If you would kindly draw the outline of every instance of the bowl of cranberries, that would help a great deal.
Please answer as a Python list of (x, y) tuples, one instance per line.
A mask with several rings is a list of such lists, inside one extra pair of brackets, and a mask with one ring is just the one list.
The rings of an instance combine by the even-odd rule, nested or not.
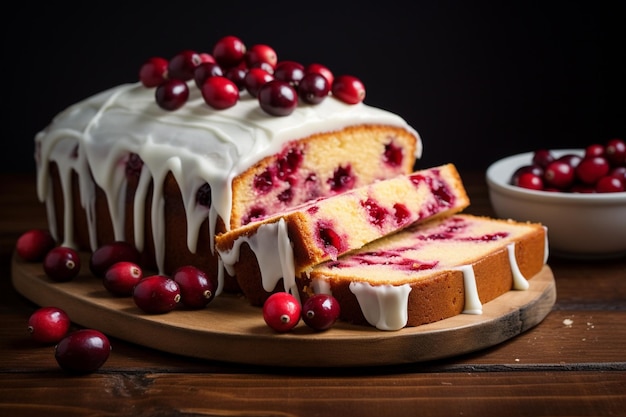
[(503, 158), (490, 165), (486, 173), (490, 201), (497, 216), (522, 221), (540, 222), (547, 227), (550, 253), (556, 256), (588, 259), (626, 256), (626, 143), (623, 139), (615, 138), (602, 143), (593, 143), (583, 149), (540, 149)]

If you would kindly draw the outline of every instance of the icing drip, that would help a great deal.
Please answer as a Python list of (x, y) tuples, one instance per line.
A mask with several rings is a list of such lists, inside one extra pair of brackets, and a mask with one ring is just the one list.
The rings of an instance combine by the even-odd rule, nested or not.
[(458, 268), (463, 273), (465, 292), (465, 302), (463, 314), (474, 314), (478, 315), (482, 314), (482, 304), (479, 298), (477, 287), (475, 274), (472, 265), (465, 265)]
[[(299, 300), (299, 295), (295, 279), (295, 271), (293, 257), (293, 250), (288, 235), (285, 221), (281, 218), (278, 222), (265, 224), (259, 227), (256, 234), (249, 236), (243, 236), (235, 240), (231, 250), (219, 252), (224, 266), (230, 274), (234, 276), (234, 264), (238, 261), (240, 254), (240, 247), (245, 241), (249, 245), (251, 250), (255, 253), (261, 273), (262, 284), (265, 291), (270, 292), (274, 290), (279, 280), (283, 277), (284, 288)], [(277, 253), (279, 257), (279, 262), (275, 261)]]
[(543, 263), (546, 264), (548, 260), (549, 256), (549, 247), (548, 230), (547, 226), (543, 225), (544, 230), (545, 232), (544, 251), (544, 258)]
[(380, 330), (385, 330), (394, 331), (405, 327), (408, 319), (408, 296), (411, 290), (410, 285), (406, 284), (399, 286), (385, 285), (373, 286), (368, 283), (360, 282), (351, 282), (349, 286), (350, 290), (356, 297), (363, 313), (368, 323)]
[(513, 289), (518, 290), (526, 290), (529, 288), (529, 284), (525, 277), (522, 274), (519, 268), (515, 254), (515, 243), (509, 243), (507, 247), (508, 256), (513, 277)]

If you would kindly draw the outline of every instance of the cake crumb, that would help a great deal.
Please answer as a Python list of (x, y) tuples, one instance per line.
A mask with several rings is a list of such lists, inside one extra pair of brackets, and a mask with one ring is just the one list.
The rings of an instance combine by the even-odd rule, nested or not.
[(565, 319), (564, 318), (563, 323), (566, 327), (571, 327), (573, 323), (573, 320), (569, 319)]

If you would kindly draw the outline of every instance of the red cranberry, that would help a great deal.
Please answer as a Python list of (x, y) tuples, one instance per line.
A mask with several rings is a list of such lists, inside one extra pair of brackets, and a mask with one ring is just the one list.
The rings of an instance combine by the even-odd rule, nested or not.
[(571, 165), (566, 162), (559, 160), (555, 160), (547, 165), (545, 169), (544, 176), (545, 184), (562, 190), (570, 187), (573, 183), (575, 178), (574, 169)]
[(55, 357), (60, 367), (66, 371), (74, 373), (88, 373), (93, 372), (100, 368), (108, 359), (111, 351), (111, 346), (107, 337), (102, 333), (96, 330), (90, 329), (82, 329), (71, 333), (62, 339), (55, 347)]
[(59, 282), (64, 282), (72, 280), (80, 273), (81, 263), (79, 255), (77, 251), (71, 248), (62, 246), (57, 246), (48, 252), (44, 259), (43, 268), (47, 276), (53, 280)]
[(211, 189), (210, 184), (206, 183), (200, 186), (196, 193), (196, 203), (205, 207), (210, 208), (212, 204), (212, 200)]
[(595, 187), (595, 191), (599, 193), (606, 193), (621, 192), (625, 191), (625, 186), (623, 181), (619, 177), (608, 175), (601, 178), (596, 182)]
[(512, 175), (511, 180), (511, 184), (517, 186), (519, 185), (519, 176), (524, 173), (528, 172), (542, 178), (544, 174), (544, 169), (539, 166), (540, 165), (533, 164), (529, 165), (525, 165), (518, 168)]
[(615, 138), (610, 140), (606, 143), (605, 150), (605, 155), (611, 164), (618, 166), (626, 165), (626, 142), (619, 138)]
[(201, 91), (204, 101), (211, 107), (217, 109), (225, 109), (233, 106), (239, 101), (239, 90), (235, 83), (223, 76), (212, 76), (207, 79), (201, 87)]
[(199, 54), (195, 51), (191, 50), (183, 50), (170, 59), (168, 66), (168, 78), (173, 79), (177, 79), (183, 81), (191, 80), (193, 78), (195, 69), (202, 61)]
[(580, 162), (576, 168), (575, 171), (577, 178), (582, 182), (586, 184), (593, 185), (602, 177), (608, 174), (610, 167), (606, 158), (601, 156), (595, 156), (591, 157), (584, 157)]
[(189, 88), (185, 81), (177, 79), (168, 79), (161, 84), (156, 88), (155, 95), (156, 102), (162, 109), (170, 111), (176, 110), (183, 106), (187, 102), (189, 95)]
[(207, 62), (203, 62), (195, 68), (194, 73), (194, 80), (197, 87), (201, 89), (207, 79), (212, 76), (223, 76), (224, 74), (223, 70), (218, 64), (214, 63)]
[(199, 52), (200, 62), (201, 63), (217, 63), (215, 59), (211, 54), (204, 52), (200, 53)]
[(31, 314), (28, 321), (28, 331), (35, 342), (47, 344), (59, 342), (67, 333), (70, 327), (71, 322), (67, 313), (58, 307), (41, 307)]
[(31, 229), (22, 234), (18, 239), (16, 243), (16, 251), (18, 256), (23, 260), (27, 262), (37, 262), (42, 260), (45, 256), (56, 244), (54, 239), (48, 230), (42, 229)]
[(274, 79), (273, 75), (264, 70), (260, 68), (251, 68), (247, 73), (244, 79), (246, 89), (251, 96), (257, 97), (259, 89), (268, 82)]
[(350, 164), (349, 166), (343, 167), (339, 167), (333, 172), (333, 177), (328, 180), (328, 184), (329, 184), (332, 191), (338, 193), (353, 188), (355, 181), (355, 179), (352, 173)]
[(286, 332), (294, 328), (300, 320), (301, 310), (301, 306), (294, 296), (285, 292), (278, 292), (269, 296), (264, 303), (263, 308), (263, 317), (267, 325), (278, 332)]
[(523, 188), (534, 190), (543, 190), (544, 186), (542, 178), (533, 173), (529, 172), (526, 172), (519, 175), (516, 185)]
[(604, 146), (600, 144), (595, 143), (588, 145), (585, 149), (584, 157), (589, 157), (604, 156), (605, 150)]
[(308, 298), (302, 306), (302, 318), (306, 325), (318, 331), (326, 330), (333, 326), (339, 317), (340, 313), (340, 306), (337, 300), (332, 295), (324, 294), (317, 294)]
[(239, 91), (244, 91), (246, 87), (245, 82), (245, 77), (247, 73), (246, 69), (238, 67), (233, 67), (228, 69), (224, 75), (236, 85)]
[(331, 87), (332, 95), (344, 102), (350, 104), (356, 104), (362, 102), (364, 99), (366, 94), (364, 86), (360, 79), (350, 75), (341, 75), (336, 77)]
[(161, 57), (151, 57), (142, 64), (139, 73), (139, 79), (143, 86), (149, 88), (156, 87), (162, 83), (167, 77), (168, 65), (168, 61)]
[(99, 278), (104, 278), (107, 270), (114, 264), (118, 262), (125, 261), (131, 262), (136, 264), (140, 264), (141, 258), (141, 254), (134, 245), (124, 241), (117, 241), (104, 244), (93, 252), (90, 258), (90, 262), (89, 266), (92, 274)]
[(246, 47), (240, 38), (233, 36), (225, 36), (216, 42), (213, 49), (213, 56), (217, 63), (224, 68), (228, 68), (236, 66), (243, 60), (246, 53)]
[(619, 167), (612, 168), (609, 174), (617, 177), (626, 183), (626, 166), (617, 166)]
[(274, 78), (278, 80), (287, 82), (293, 87), (297, 87), (300, 81), (304, 76), (304, 66), (298, 62), (292, 61), (280, 61), (276, 66), (274, 72)]
[(561, 161), (566, 163), (570, 165), (574, 168), (579, 164), (582, 159), (582, 156), (575, 154), (566, 154), (557, 158), (558, 161)]
[(533, 164), (545, 169), (550, 162), (554, 161), (555, 158), (551, 151), (547, 149), (539, 149), (534, 152), (532, 159)]
[(397, 167), (401, 166), (404, 159), (403, 153), (403, 149), (399, 146), (396, 145), (392, 142), (385, 145), (385, 149), (383, 155), (383, 161), (390, 166)]
[(106, 289), (114, 295), (123, 296), (131, 296), (135, 285), (143, 278), (143, 270), (135, 263), (126, 261), (122, 261), (114, 264), (107, 270), (103, 279), (103, 284)]
[(208, 305), (214, 298), (218, 283), (217, 279), (213, 279), (205, 272), (194, 266), (189, 265), (178, 268), (171, 277), (180, 286), (180, 302), (185, 306), (192, 309), (199, 309)]
[(330, 85), (327, 80), (323, 75), (316, 73), (307, 73), (300, 81), (298, 87), (298, 96), (305, 102), (311, 104), (319, 104), (327, 97), (330, 91)]
[(258, 100), (261, 108), (267, 113), (274, 116), (286, 116), (292, 113), (298, 105), (298, 97), (295, 89), (288, 82), (277, 80), (273, 80), (261, 86), (258, 92)]
[(246, 53), (245, 60), (249, 68), (252, 68), (256, 66), (256, 64), (263, 63), (268, 63), (273, 69), (276, 65), (278, 60), (277, 55), (274, 49), (267, 45), (261, 44), (256, 44), (250, 47)]
[(175, 309), (181, 298), (179, 285), (172, 279), (168, 277), (159, 275), (153, 275), (144, 278), (137, 283), (133, 291), (133, 299), (136, 305), (143, 311), (150, 314), (160, 314), (169, 312)]
[(138, 154), (131, 152), (128, 156), (126, 163), (125, 170), (125, 175), (129, 178), (139, 178), (144, 162)]
[(327, 79), (329, 86), (333, 86), (332, 85), (334, 81), (334, 76), (332, 72), (325, 66), (321, 64), (317, 63), (310, 63), (305, 69), (305, 74), (311, 73), (315, 73), (319, 74), (323, 76)]

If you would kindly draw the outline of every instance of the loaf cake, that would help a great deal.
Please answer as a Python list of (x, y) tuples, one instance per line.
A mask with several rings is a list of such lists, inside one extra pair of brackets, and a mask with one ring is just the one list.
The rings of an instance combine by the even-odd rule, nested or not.
[(216, 111), (205, 104), (197, 88), (190, 87), (189, 100), (177, 111), (165, 111), (156, 104), (154, 90), (137, 83), (114, 87), (69, 107), (35, 138), (38, 196), (46, 203), (51, 233), (60, 244), (84, 250), (94, 250), (106, 242), (129, 241), (141, 251), (145, 267), (167, 275), (182, 265), (193, 264), (211, 274), (220, 275), (220, 289), (237, 291), (236, 283), (224, 274), (214, 249), (214, 235), (239, 227), (257, 218), (279, 212), (313, 199), (339, 193), (380, 180), (411, 172), (422, 151), (421, 139), (415, 130), (396, 114), (361, 103), (348, 104), (332, 96), (315, 105), (300, 104), (289, 116), (277, 117), (263, 113), (257, 100), (243, 90), (236, 106)]
[(316, 293), (330, 293), (340, 302), (342, 319), (356, 324), (368, 324), (382, 330), (396, 330), (437, 321), (463, 313), (481, 314), (483, 304), (510, 290), (523, 290), (528, 288), (528, 280), (540, 272), (547, 260), (548, 252), (546, 229), (539, 223), (526, 223), (462, 214), (457, 214), (408, 227), (401, 231), (375, 241), (358, 250), (319, 265), (298, 279), (302, 300)]
[(295, 278), (309, 271), (317, 264), (332, 259), (359, 248), (370, 242), (420, 221), (449, 215), (461, 211), (469, 205), (469, 200), (457, 170), (452, 163), (380, 181), (333, 196), (322, 198), (270, 217), (246, 225), (216, 236), (216, 248), (228, 272), (235, 277), (242, 292), (253, 305), (262, 305), (267, 297), (274, 291), (287, 291), (298, 294)]

